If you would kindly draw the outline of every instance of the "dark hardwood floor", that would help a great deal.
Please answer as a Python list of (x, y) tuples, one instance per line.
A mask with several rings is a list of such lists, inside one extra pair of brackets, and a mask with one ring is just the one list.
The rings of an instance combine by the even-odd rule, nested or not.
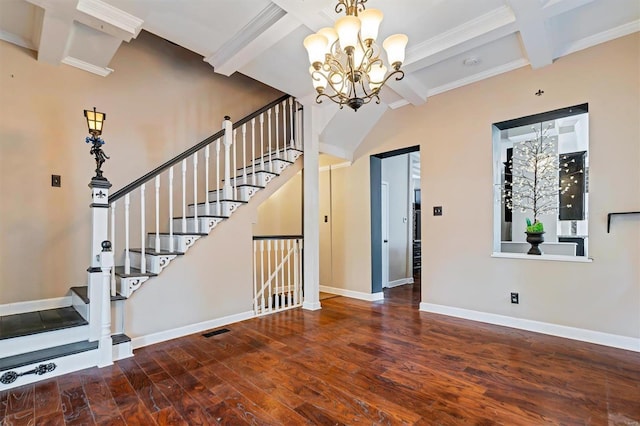
[(302, 424), (343, 425), (368, 424), (466, 425), (640, 425), (640, 354), (496, 326), (418, 312), (419, 284), (385, 291), (386, 301), (371, 303), (340, 297), (324, 299), (322, 311), (311, 312), (298, 309), (227, 326), (231, 331), (208, 338), (198, 334), (135, 350), (135, 356), (103, 369), (94, 368), (0, 393), (0, 425), (111, 425)]

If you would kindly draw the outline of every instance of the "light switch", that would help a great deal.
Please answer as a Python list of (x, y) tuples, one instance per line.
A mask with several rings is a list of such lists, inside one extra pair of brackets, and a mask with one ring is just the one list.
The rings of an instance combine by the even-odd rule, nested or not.
[(443, 214), (443, 210), (442, 206), (434, 206), (433, 209), (433, 215), (436, 216), (442, 216)]
[(61, 176), (59, 175), (51, 175), (51, 186), (54, 187), (61, 187)]

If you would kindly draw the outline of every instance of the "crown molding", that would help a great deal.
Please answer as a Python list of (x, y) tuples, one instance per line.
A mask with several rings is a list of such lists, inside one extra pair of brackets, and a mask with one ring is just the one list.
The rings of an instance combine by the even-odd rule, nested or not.
[(397, 109), (399, 108), (410, 104), (410, 102), (405, 99), (401, 99), (392, 103), (388, 104), (391, 109)]
[(144, 21), (126, 12), (100, 0), (78, 0), (77, 10), (116, 27), (130, 34), (134, 37), (138, 35), (142, 28)]
[(105, 77), (112, 73), (115, 70), (105, 67), (100, 67), (81, 60), (70, 56), (66, 56), (61, 62), (67, 65), (69, 65), (100, 76)]
[(592, 47), (598, 44), (602, 43), (640, 31), (640, 20), (636, 20), (626, 24), (595, 34), (567, 44), (555, 52), (554, 59), (582, 50)]
[(473, 83), (507, 72), (529, 65), (529, 61), (523, 58), (522, 58), (484, 71), (437, 87), (433, 88), (428, 91), (428, 96), (432, 96), (451, 90)]
[(218, 50), (204, 60), (209, 63), (215, 68), (220, 66), (232, 58), (252, 41), (257, 39), (272, 26), (288, 14), (284, 10), (274, 3), (271, 3), (261, 11), (258, 15), (248, 23), (241, 29)]

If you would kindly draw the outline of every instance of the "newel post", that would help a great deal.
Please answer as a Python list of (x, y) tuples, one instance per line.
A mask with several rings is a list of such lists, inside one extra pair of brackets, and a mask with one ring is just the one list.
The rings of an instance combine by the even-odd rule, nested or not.
[(232, 123), (229, 116), (225, 116), (222, 126), (225, 132), (223, 137), (224, 151), (224, 181), (222, 197), (224, 199), (233, 199), (233, 191), (231, 183), (231, 160), (230, 158), (231, 148), (233, 141), (233, 134)]
[[(101, 256), (103, 252), (103, 242), (107, 240), (109, 206), (108, 202), (109, 188), (112, 186), (106, 178), (96, 176), (91, 181), (89, 185), (91, 189), (92, 201), (90, 205), (91, 211), (91, 251), (90, 266), (88, 269), (88, 297), (90, 301), (89, 306), (89, 341), (95, 341), (100, 339), (103, 310), (103, 274), (101, 262)], [(107, 304), (107, 312), (110, 316), (110, 308)], [(107, 302), (111, 299), (107, 294)], [(109, 251), (111, 247), (111, 243), (109, 243)]]
[(103, 367), (113, 364), (113, 347), (111, 335), (111, 320), (110, 297), (110, 292), (111, 270), (114, 265), (114, 256), (111, 248), (112, 246), (110, 241), (105, 240), (101, 243), (102, 251), (99, 256), (99, 260), (101, 272), (102, 285), (100, 287), (101, 291), (100, 298), (100, 308), (101, 312), (100, 325), (99, 354), (98, 363), (98, 367)]

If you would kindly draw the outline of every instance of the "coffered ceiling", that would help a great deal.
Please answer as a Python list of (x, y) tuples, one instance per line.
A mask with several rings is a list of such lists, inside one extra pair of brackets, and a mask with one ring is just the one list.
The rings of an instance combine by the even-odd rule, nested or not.
[[(311, 103), (315, 96), (308, 72), (308, 59), (301, 40), (324, 26), (332, 26), (338, 15), (334, 12), (336, 0), (0, 0), (0, 39), (37, 51), (37, 60), (77, 67), (107, 77), (113, 70), (108, 66), (122, 42), (129, 42), (143, 29), (199, 54), (212, 66), (212, 71), (226, 75), (239, 72)], [(382, 106), (368, 105), (357, 112), (324, 103), (326, 127), (321, 136), (324, 151), (348, 158), (386, 108), (399, 108), (408, 104), (419, 105), (427, 101), (428, 97), (524, 66), (539, 68), (551, 65), (557, 58), (640, 30), (640, 0), (368, 0), (367, 6), (383, 10), (385, 17), (380, 28), (380, 39), (397, 32), (404, 32), (409, 36), (405, 64), (406, 78), (383, 89)], [(360, 127), (352, 126), (355, 113)]]

